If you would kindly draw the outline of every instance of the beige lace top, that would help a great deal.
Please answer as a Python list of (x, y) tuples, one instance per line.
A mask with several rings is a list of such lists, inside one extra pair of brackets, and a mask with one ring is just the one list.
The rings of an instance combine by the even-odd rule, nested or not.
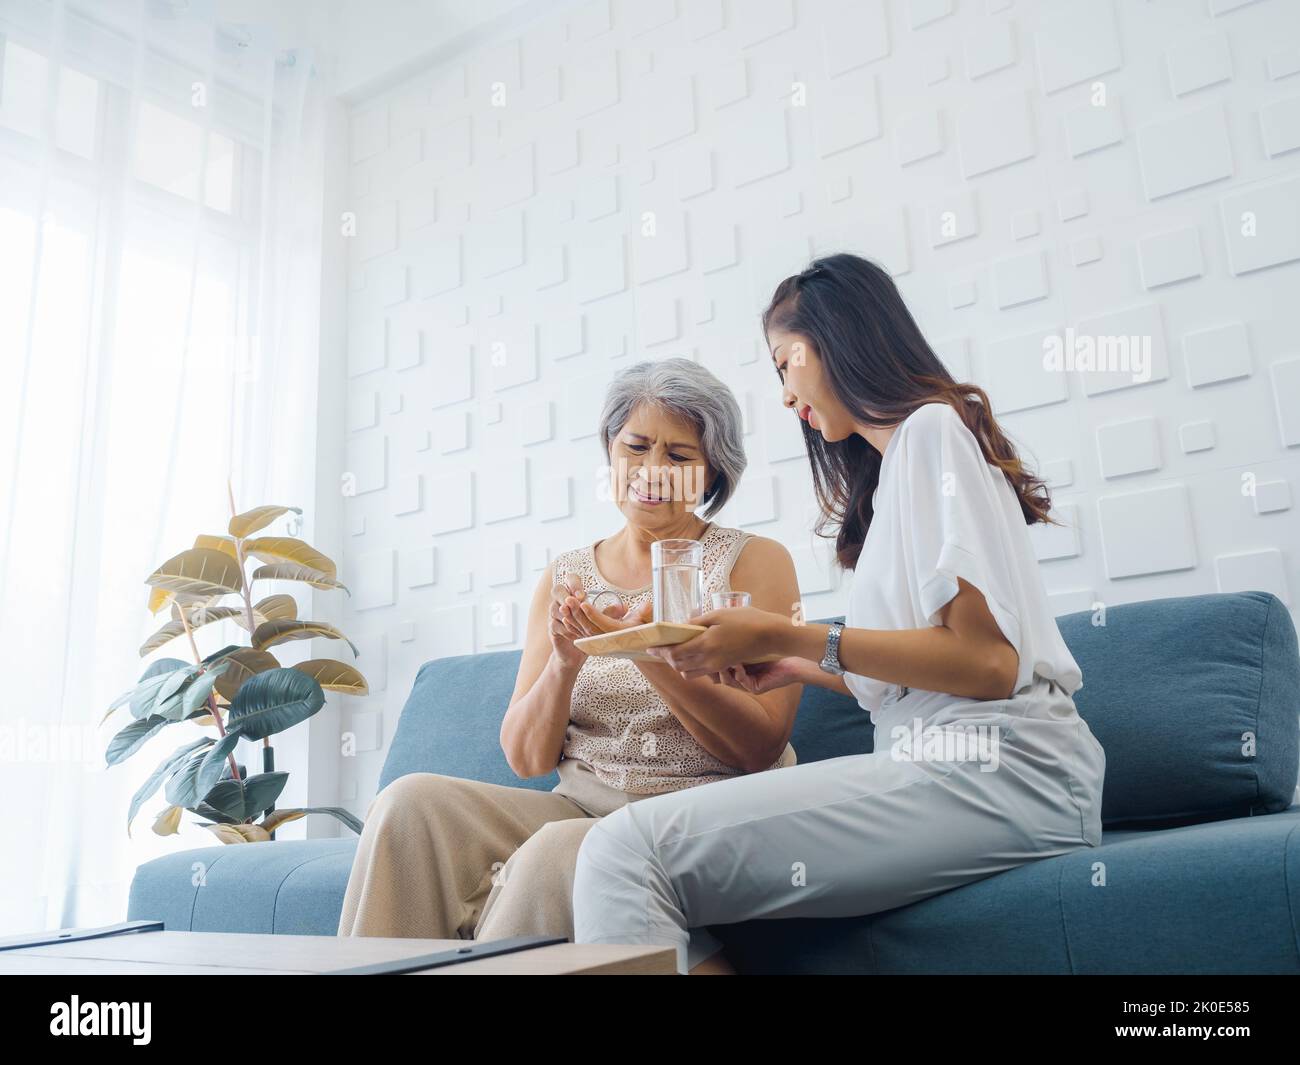
[[(565, 762), (585, 762), (601, 782), (619, 791), (640, 795), (663, 793), (743, 774), (742, 770), (724, 763), (700, 745), (675, 716), (632, 660), (592, 656), (585, 662), (574, 685), (563, 757), (558, 768), (563, 782), (575, 769)], [(705, 602), (714, 592), (730, 590), (730, 573), (740, 550), (753, 535), (711, 523), (702, 538)], [(554, 583), (559, 584), (567, 573), (580, 576), (590, 599), (603, 589), (616, 591), (631, 613), (650, 599), (651, 588), (625, 589), (606, 581), (597, 569), (593, 545), (561, 553), (554, 561)], [(788, 744), (781, 758), (770, 768), (796, 764), (793, 748)], [(613, 601), (607, 596), (595, 605), (605, 609)]]

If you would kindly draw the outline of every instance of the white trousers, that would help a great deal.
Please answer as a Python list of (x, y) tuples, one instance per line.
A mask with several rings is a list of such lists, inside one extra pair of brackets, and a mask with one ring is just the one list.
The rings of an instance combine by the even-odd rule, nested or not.
[(1068, 694), (1053, 682), (1035, 676), (1033, 687), (1007, 700), (971, 703), (916, 689), (876, 712), (876, 751), (765, 771), (636, 801), (606, 816), (587, 833), (578, 854), (574, 885), (574, 941), (675, 946), (681, 974), (722, 948), (705, 926), (765, 918), (855, 916), (892, 909), (1038, 859), (1100, 844), (1105, 754)]

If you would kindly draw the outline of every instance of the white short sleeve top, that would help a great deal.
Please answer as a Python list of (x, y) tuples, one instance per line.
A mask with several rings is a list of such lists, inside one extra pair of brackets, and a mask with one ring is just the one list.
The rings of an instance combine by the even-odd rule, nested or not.
[[(1019, 669), (1013, 695), (1031, 687), (1035, 674), (1058, 683), (1069, 695), (1082, 686), (1082, 674), (1054, 621), (1018, 497), (1003, 472), (986, 461), (977, 440), (953, 407), (942, 401), (922, 405), (899, 424), (886, 446), (873, 502), (874, 515), (852, 579), (845, 626), (894, 630), (939, 625), (938, 611), (958, 593), (958, 576), (980, 590), (1001, 631), (1019, 654)], [(900, 694), (899, 686), (847, 672), (844, 680), (863, 708), (875, 715), (886, 696)]]

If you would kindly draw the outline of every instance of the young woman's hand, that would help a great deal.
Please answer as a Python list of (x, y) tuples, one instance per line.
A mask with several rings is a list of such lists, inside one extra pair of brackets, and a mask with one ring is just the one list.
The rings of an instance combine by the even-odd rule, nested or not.
[(662, 658), (688, 678), (710, 675), (719, 675), (724, 668), (761, 658), (780, 649), (776, 647), (782, 627), (791, 625), (790, 617), (751, 607), (736, 607), (710, 611), (688, 620), (690, 624), (706, 626), (708, 630), (681, 644), (650, 649), (652, 653)]
[(806, 670), (810, 664), (807, 660), (796, 657), (788, 657), (771, 662), (744, 664), (724, 668), (719, 675), (720, 682), (756, 695), (793, 684), (804, 683), (806, 679)]

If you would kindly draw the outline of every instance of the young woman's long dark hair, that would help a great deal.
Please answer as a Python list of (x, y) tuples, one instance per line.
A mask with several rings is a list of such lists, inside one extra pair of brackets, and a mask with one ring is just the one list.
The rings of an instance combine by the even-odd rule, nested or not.
[[(957, 382), (927, 343), (890, 276), (876, 264), (853, 254), (841, 253), (816, 259), (805, 271), (781, 281), (761, 319), (765, 335), (773, 329), (800, 334), (810, 342), (835, 395), (857, 422), (879, 427), (894, 426), (926, 402), (943, 401), (952, 406), (975, 437), (987, 461), (1002, 470), (1017, 495), (1027, 526), (1040, 522), (1060, 524), (1050, 517), (1050, 497), (1045, 482), (1029, 473), (993, 417), (987, 393), (974, 384)], [(837, 559), (842, 568), (854, 569), (873, 517), (872, 496), (878, 483), (882, 454), (857, 433), (831, 444), (806, 422), (801, 422), (822, 514), (815, 531), (825, 537), (835, 528)]]

